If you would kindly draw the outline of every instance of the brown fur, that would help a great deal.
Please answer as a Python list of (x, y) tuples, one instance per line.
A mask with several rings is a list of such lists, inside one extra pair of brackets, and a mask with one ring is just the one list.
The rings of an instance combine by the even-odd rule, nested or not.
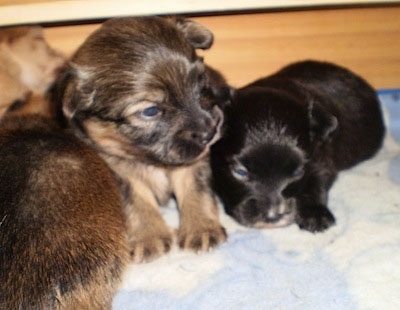
[(65, 131), (53, 120), (54, 110), (48, 101), (42, 96), (36, 94), (29, 97), (24, 105), (10, 110), (9, 106), (5, 106), (6, 113), (0, 123), (0, 309), (111, 309), (112, 300), (121, 280), (121, 274), (128, 260), (128, 249), (126, 240), (125, 221), (122, 213), (120, 196), (113, 174), (97, 153), (84, 144), (73, 135)]
[(110, 20), (86, 40), (73, 57), (68, 70), (58, 84), (56, 92), (62, 99), (64, 113), (78, 136), (98, 151), (118, 176), (123, 199), (133, 260), (137, 262), (150, 260), (166, 252), (171, 248), (174, 237), (173, 233), (164, 221), (158, 208), (175, 195), (180, 211), (180, 226), (178, 232), (178, 244), (183, 248), (198, 250), (211, 248), (226, 239), (225, 229), (219, 224), (216, 201), (209, 184), (211, 174), (208, 163), (209, 148), (218, 138), (223, 115), (218, 105), (229, 99), (230, 89), (217, 72), (205, 66), (195, 52), (196, 48), (209, 48), (213, 40), (211, 32), (195, 22), (172, 18), (149, 17), (145, 18), (127, 18)]

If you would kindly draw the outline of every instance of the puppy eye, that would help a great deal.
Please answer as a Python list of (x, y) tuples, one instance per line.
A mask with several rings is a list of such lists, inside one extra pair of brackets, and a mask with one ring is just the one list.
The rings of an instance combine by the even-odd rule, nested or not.
[(244, 181), (248, 180), (249, 176), (248, 170), (242, 165), (238, 164), (235, 164), (235, 165), (231, 167), (231, 171), (233, 176), (240, 181)]
[(141, 114), (142, 114), (143, 117), (148, 118), (153, 118), (157, 116), (161, 113), (161, 109), (156, 106), (151, 106), (149, 107), (144, 109)]
[(292, 176), (297, 178), (303, 176), (304, 172), (304, 170), (302, 166), (297, 167), (292, 173)]
[(202, 85), (206, 84), (206, 79), (207, 81), (206, 76), (206, 75), (204, 72), (200, 74), (199, 77), (199, 81), (200, 85), (204, 84)]
[(203, 88), (202, 86), (201, 92), (202, 96), (209, 98), (215, 97), (212, 95), (214, 95), (212, 89), (210, 87), (204, 86)]

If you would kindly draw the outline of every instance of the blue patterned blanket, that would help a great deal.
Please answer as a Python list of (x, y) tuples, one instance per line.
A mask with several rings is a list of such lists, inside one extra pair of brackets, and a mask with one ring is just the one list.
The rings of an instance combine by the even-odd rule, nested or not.
[[(396, 310), (400, 308), (400, 90), (381, 90), (379, 95), (385, 115), (387, 130), (384, 146), (377, 156), (341, 174), (330, 192), (329, 205), (336, 217), (338, 223), (323, 234), (313, 234), (300, 230), (294, 225), (285, 228), (265, 230), (248, 229), (240, 226), (221, 212), (222, 221), (230, 235), (228, 241), (213, 251), (197, 255), (192, 253), (173, 249), (171, 253), (151, 263), (129, 266), (121, 289), (114, 300), (113, 309), (120, 310), (137, 309), (141, 310), (156, 309), (174, 310), (189, 309), (248, 310), (263, 309), (274, 310), (313, 309), (318, 310), (375, 309)], [(162, 209), (163, 215), (172, 226), (177, 226), (178, 220), (176, 207), (172, 204)]]

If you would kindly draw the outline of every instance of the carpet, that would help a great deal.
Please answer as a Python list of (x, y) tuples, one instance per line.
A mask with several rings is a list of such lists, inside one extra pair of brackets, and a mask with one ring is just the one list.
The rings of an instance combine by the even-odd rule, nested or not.
[[(229, 234), (228, 241), (212, 251), (199, 254), (174, 249), (167, 255), (151, 263), (129, 266), (121, 288), (114, 300), (113, 310), (138, 309), (142, 310), (153, 309), (178, 310), (185, 309), (253, 310), (258, 309), (288, 310), (299, 309), (331, 310), (362, 309), (400, 309), (400, 209), (400, 90), (380, 90), (378, 94), (384, 111), (387, 131), (383, 148), (374, 158), (340, 174), (329, 195), (329, 206), (337, 220), (336, 225), (323, 233), (314, 234), (300, 230), (296, 225), (277, 229), (261, 230), (245, 228), (237, 224), (221, 211), (221, 220)], [(172, 226), (178, 226), (178, 217), (175, 205), (171, 204), (162, 208), (163, 215)]]

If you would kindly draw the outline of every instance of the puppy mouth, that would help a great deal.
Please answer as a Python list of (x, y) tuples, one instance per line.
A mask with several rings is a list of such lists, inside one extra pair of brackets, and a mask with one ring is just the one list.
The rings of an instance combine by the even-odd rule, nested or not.
[(278, 228), (287, 226), (295, 223), (296, 209), (295, 205), (296, 203), (294, 198), (290, 198), (283, 201), (279, 206), (269, 207), (267, 212), (264, 208), (262, 210), (258, 204), (257, 199), (249, 199), (246, 204), (242, 205), (242, 208), (237, 209), (237, 210), (233, 215), (236, 220), (243, 225), (250, 227), (261, 229), (264, 228)]
[(209, 139), (207, 144), (206, 145), (207, 149), (208, 148), (215, 143), (221, 138), (221, 131), (222, 123), (223, 123), (222, 119), (219, 119), (215, 128), (212, 132)]
[(203, 141), (204, 148), (203, 151), (192, 161), (194, 162), (202, 159), (209, 155), (211, 147), (214, 144), (221, 138), (221, 129), (223, 122), (223, 118), (222, 113), (216, 120), (216, 124), (214, 128), (207, 136)]
[(215, 130), (212, 134), (212, 138), (208, 140), (209, 141), (204, 144), (204, 148), (203, 150), (198, 156), (193, 159), (193, 162), (195, 162), (203, 159), (209, 155), (211, 147), (217, 140), (219, 140), (221, 135), (220, 135), (219, 131), (217, 131)]
[(267, 219), (263, 221), (258, 221), (251, 225), (252, 227), (260, 229), (265, 228), (278, 228), (288, 226), (294, 223), (295, 219), (295, 213), (293, 212), (289, 212), (287, 213), (279, 216), (279, 217), (272, 219)]

